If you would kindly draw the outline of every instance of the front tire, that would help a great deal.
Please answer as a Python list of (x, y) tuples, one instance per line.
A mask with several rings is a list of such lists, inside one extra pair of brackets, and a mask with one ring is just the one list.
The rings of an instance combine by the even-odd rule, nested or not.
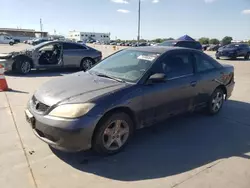
[(95, 63), (93, 59), (89, 58), (85, 58), (81, 61), (80, 68), (81, 70), (85, 72), (86, 71), (90, 69)]
[(110, 115), (102, 120), (101, 121), (95, 132), (93, 142), (93, 150), (100, 154), (108, 155), (115, 154), (121, 151), (127, 144), (132, 136), (134, 127), (133, 122), (129, 116), (125, 113), (121, 112), (117, 113), (115, 113)]
[(224, 101), (224, 96), (225, 94), (221, 88), (217, 88), (213, 93), (210, 98), (208, 102), (207, 111), (209, 115), (214, 115), (218, 113), (222, 109)]
[(10, 42), (9, 45), (13, 46), (15, 44), (12, 42)]
[(21, 74), (25, 75), (29, 73), (30, 73), (32, 66), (31, 62), (29, 60), (23, 59), (25, 60), (19, 60), (21, 61), (17, 62), (17, 71)]

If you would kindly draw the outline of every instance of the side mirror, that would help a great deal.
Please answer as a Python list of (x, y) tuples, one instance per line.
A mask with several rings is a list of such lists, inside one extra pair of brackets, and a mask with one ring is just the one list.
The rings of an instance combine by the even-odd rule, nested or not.
[(156, 73), (152, 75), (151, 75), (148, 80), (150, 83), (163, 82), (165, 82), (165, 78), (166, 78), (165, 74), (161, 73)]

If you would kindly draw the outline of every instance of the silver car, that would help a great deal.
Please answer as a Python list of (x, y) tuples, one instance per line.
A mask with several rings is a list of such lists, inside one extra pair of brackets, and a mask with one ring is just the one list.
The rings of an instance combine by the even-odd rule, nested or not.
[(6, 71), (15, 71), (22, 74), (27, 74), (33, 69), (47, 68), (45, 69), (53, 68), (65, 68), (69, 67), (70, 68), (77, 67), (84, 71), (88, 70), (90, 68), (102, 59), (102, 53), (99, 51), (83, 44), (79, 44), (70, 42), (60, 41), (51, 41), (47, 42), (44, 42), (23, 51), (19, 52), (14, 52), (7, 54), (0, 54), (0, 63), (4, 66)]

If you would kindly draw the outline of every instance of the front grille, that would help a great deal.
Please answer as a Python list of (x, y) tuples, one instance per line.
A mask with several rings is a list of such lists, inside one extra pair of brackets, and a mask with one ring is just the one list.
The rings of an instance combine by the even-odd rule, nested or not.
[(40, 113), (44, 113), (48, 110), (50, 106), (47, 105), (37, 100), (35, 96), (33, 96), (32, 99), (32, 105), (35, 110)]

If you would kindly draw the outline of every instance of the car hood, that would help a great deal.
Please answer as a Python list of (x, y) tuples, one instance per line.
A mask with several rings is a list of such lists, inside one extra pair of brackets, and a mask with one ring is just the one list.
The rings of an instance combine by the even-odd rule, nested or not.
[(0, 55), (0, 59), (5, 59), (11, 57), (13, 55), (10, 53), (3, 53), (1, 54)]
[(8, 57), (14, 57), (20, 55), (22, 55), (31, 56), (31, 55), (33, 51), (31, 50), (25, 49), (27, 50), (24, 50), (17, 52), (4, 53), (0, 54), (0, 59), (4, 59)]
[(55, 79), (46, 83), (39, 88), (34, 94), (37, 100), (49, 106), (51, 106), (59, 103), (68, 102), (73, 103), (77, 101), (83, 103), (95, 98), (109, 93), (124, 87), (126, 87), (127, 83), (118, 82), (110, 79), (98, 77), (84, 72), (80, 72), (69, 75), (61, 77), (62, 78)]

